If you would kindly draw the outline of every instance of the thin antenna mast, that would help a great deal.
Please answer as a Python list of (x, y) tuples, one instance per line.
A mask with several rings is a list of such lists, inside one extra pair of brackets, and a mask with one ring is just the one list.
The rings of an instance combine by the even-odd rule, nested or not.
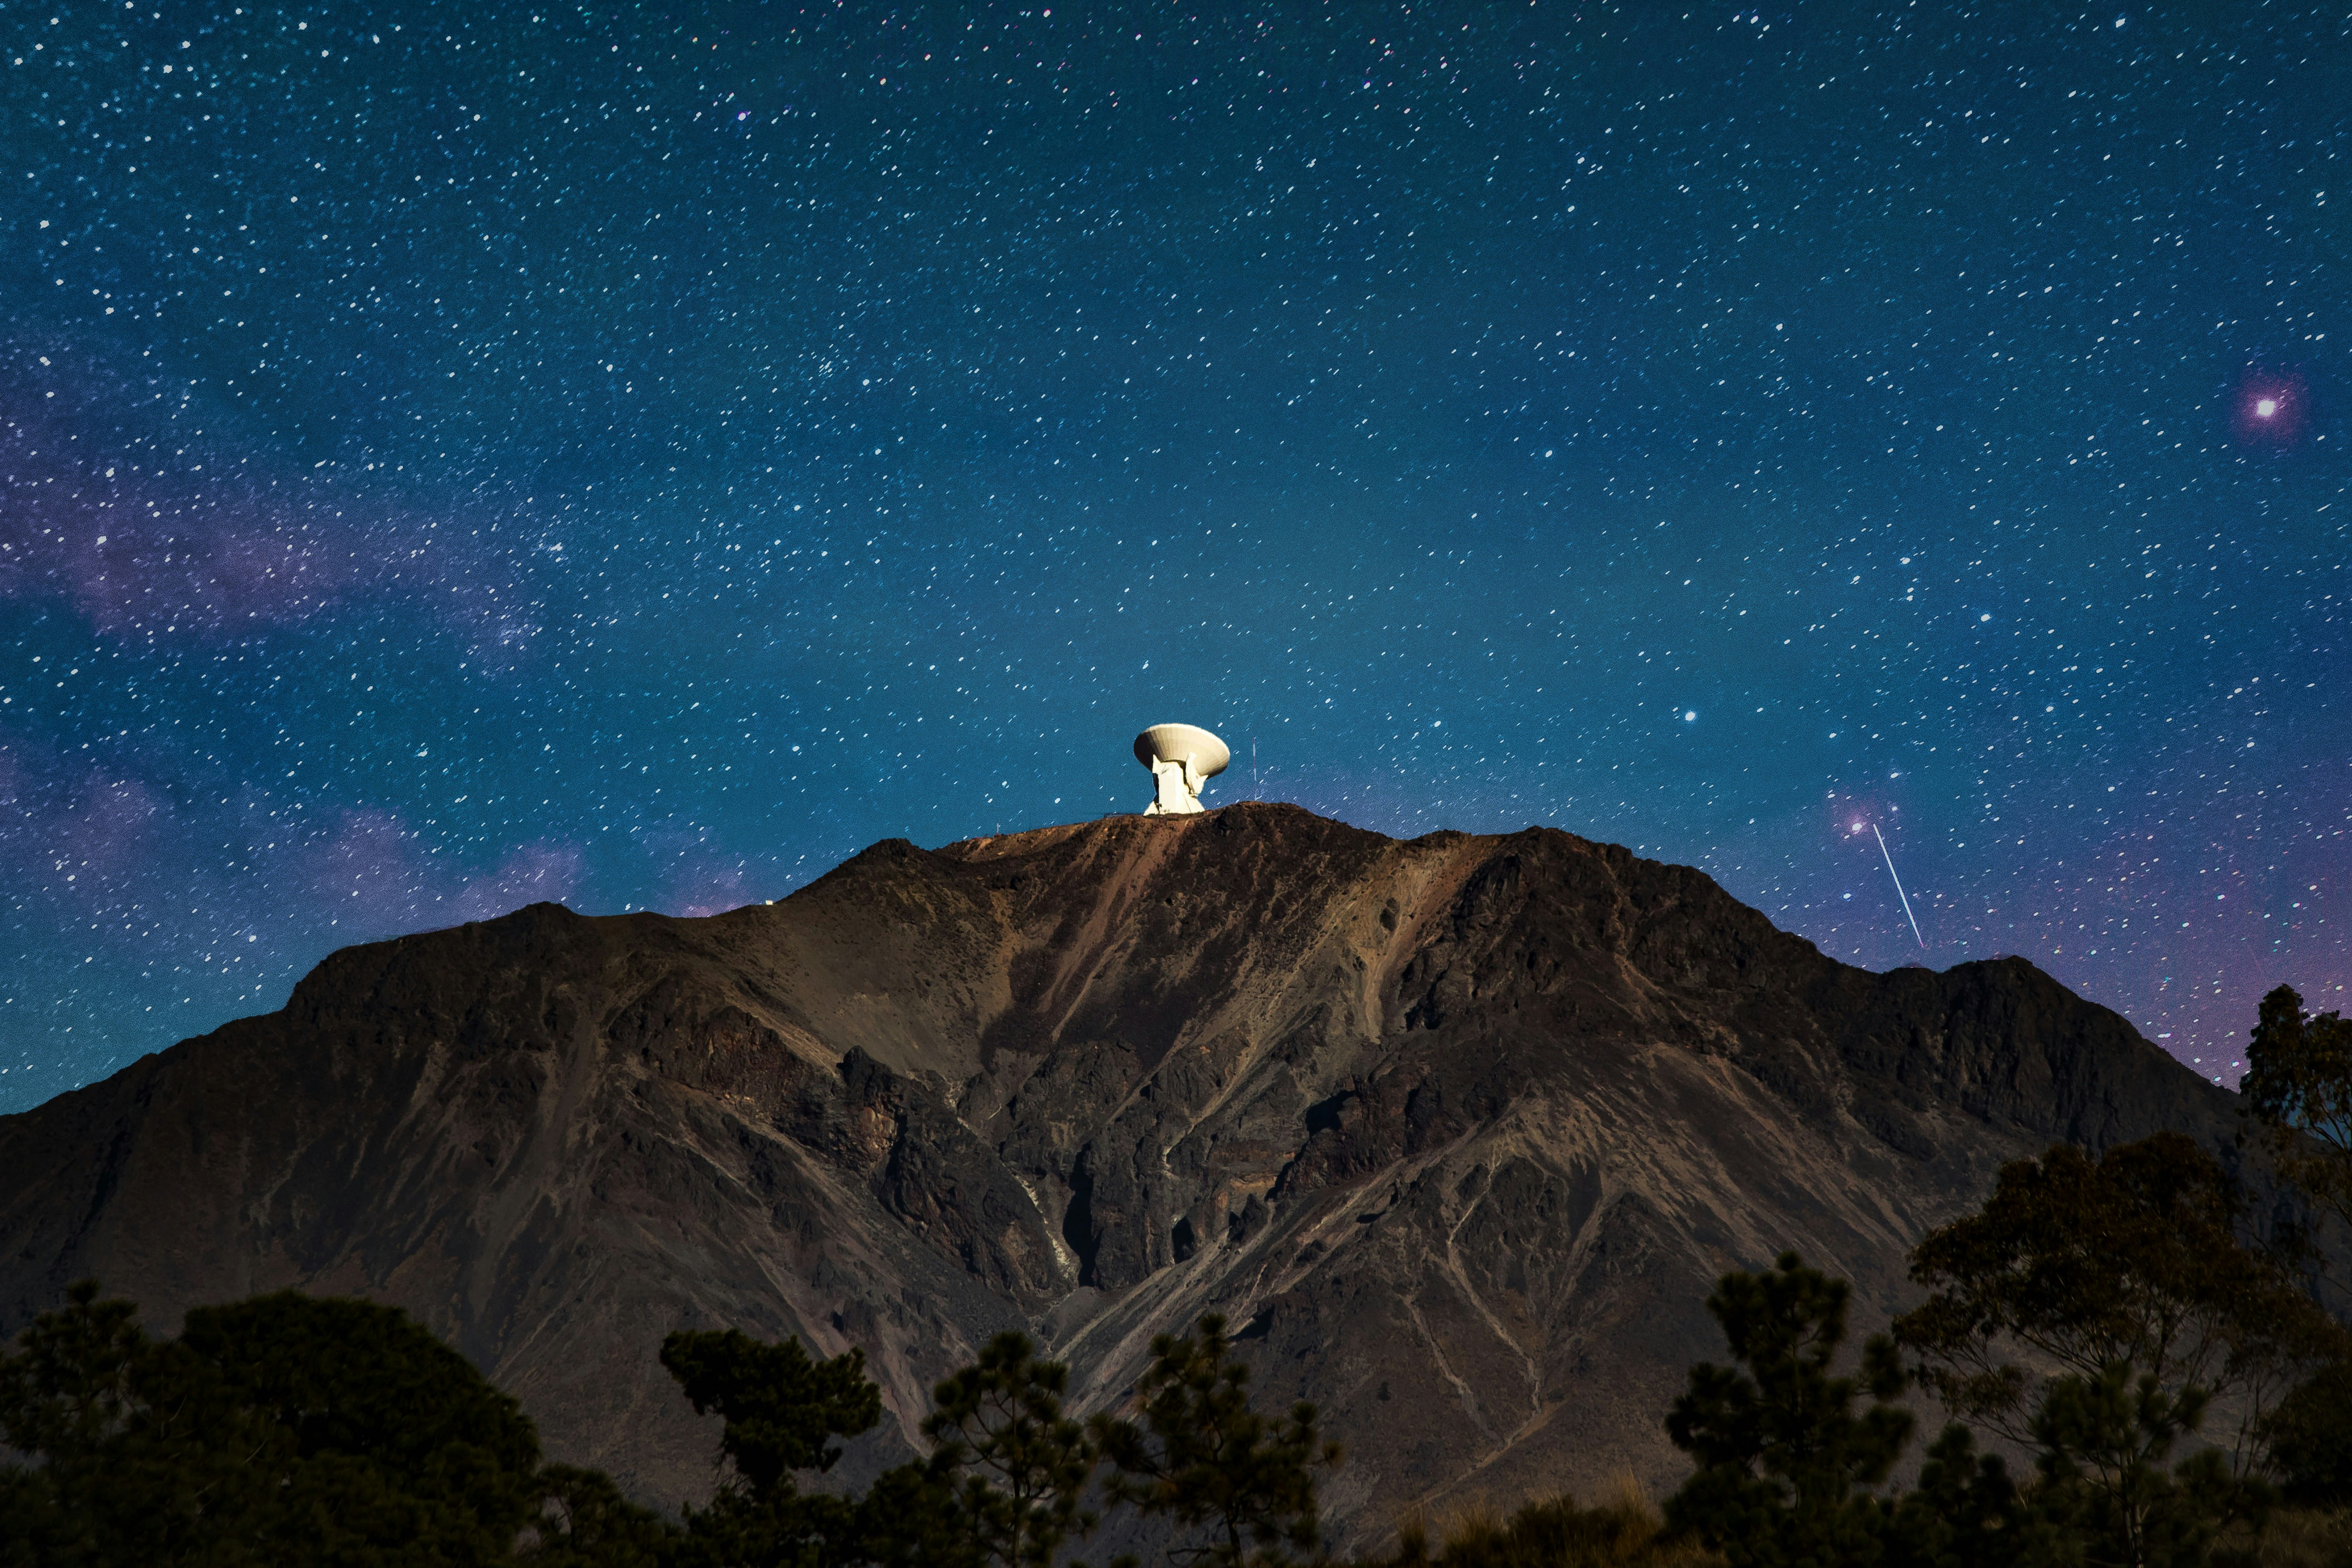
[(1906, 916), (1914, 929), (1915, 936), (1923, 951), (1927, 948), (1926, 944), (1894, 865), (1882, 834), (1874, 820), (1871, 828), (1880, 847)]

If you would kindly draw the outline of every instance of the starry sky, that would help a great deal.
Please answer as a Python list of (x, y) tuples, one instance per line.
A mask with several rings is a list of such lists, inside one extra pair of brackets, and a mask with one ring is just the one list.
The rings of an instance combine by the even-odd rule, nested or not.
[(2352, 327), (2352, 26), (2343, 5), (1576, 5), (460, 6), (6, 4), (0, 19), (0, 1110), (19, 1110), (234, 1016), (269, 1010), (331, 949), (556, 899), (584, 911), (709, 912), (785, 893), (878, 837), (931, 844), (1142, 807), (1151, 790), (1128, 743), (1150, 721), (1207, 724), (1235, 754), (1207, 799), (1283, 798), (1390, 834), (1551, 825), (1695, 866), (1834, 956), (1877, 968), (2022, 953), (2216, 1079), (2233, 1079), (2259, 994), (2282, 980), (2334, 1006), (2352, 960), (2352, 783), (2345, 346)]

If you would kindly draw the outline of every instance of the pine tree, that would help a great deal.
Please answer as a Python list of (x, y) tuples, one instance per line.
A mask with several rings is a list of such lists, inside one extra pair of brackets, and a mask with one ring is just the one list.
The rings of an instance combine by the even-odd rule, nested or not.
[(1285, 1419), (1272, 1420), (1253, 1409), (1247, 1392), (1248, 1368), (1233, 1355), (1224, 1319), (1209, 1313), (1190, 1334), (1155, 1339), (1151, 1364), (1139, 1383), (1142, 1423), (1103, 1419), (1095, 1424), (1095, 1440), (1117, 1470), (1106, 1489), (1112, 1497), (1197, 1535), (1171, 1550), (1171, 1558), (1209, 1568), (1279, 1564), (1317, 1552), (1322, 1544), (1314, 1472), (1339, 1462), (1339, 1447), (1319, 1438), (1315, 1406), (1297, 1403)]
[(855, 1497), (800, 1491), (795, 1473), (828, 1471), (844, 1451), (833, 1439), (861, 1435), (879, 1423), (880, 1391), (865, 1376), (862, 1349), (818, 1362), (793, 1339), (770, 1343), (730, 1331), (674, 1332), (665, 1340), (659, 1357), (698, 1413), (722, 1416), (721, 1453), (732, 1468), (707, 1508), (688, 1510), (688, 1527), (700, 1562), (726, 1568), (815, 1568), (861, 1560), (867, 1519)]
[[(1887, 1510), (1868, 1490), (1883, 1484), (1912, 1433), (1911, 1413), (1889, 1404), (1906, 1382), (1893, 1343), (1880, 1335), (1864, 1346), (1863, 1379), (1833, 1375), (1831, 1367), (1845, 1334), (1849, 1285), (1806, 1266), (1788, 1252), (1770, 1273), (1727, 1273), (1706, 1303), (1726, 1334), (1737, 1367), (1698, 1363), (1667, 1418), (1669, 1437), (1697, 1459), (1697, 1471), (1666, 1503), (1667, 1521), (1720, 1549), (1732, 1568), (1864, 1568), (1879, 1559)], [(1854, 1402), (1865, 1389), (1873, 1402), (1857, 1415)]]
[(986, 1345), (977, 1363), (938, 1384), (934, 1410), (922, 1427), (937, 1446), (932, 1466), (950, 1488), (980, 1558), (1004, 1568), (1048, 1568), (1064, 1541), (1092, 1529), (1097, 1517), (1081, 1508), (1080, 1500), (1097, 1466), (1097, 1452), (1081, 1424), (1064, 1414), (1067, 1366), (1034, 1358), (1035, 1344), (1024, 1334), (1007, 1331)]

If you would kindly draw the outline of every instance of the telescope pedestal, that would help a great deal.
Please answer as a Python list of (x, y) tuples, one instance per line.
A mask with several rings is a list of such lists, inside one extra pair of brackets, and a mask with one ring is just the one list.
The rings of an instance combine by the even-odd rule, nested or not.
[(1156, 798), (1144, 811), (1144, 816), (1200, 814), (1204, 810), (1198, 796), (1199, 780), (1190, 776), (1188, 765), (1181, 762), (1161, 760), (1151, 764), (1156, 788)]

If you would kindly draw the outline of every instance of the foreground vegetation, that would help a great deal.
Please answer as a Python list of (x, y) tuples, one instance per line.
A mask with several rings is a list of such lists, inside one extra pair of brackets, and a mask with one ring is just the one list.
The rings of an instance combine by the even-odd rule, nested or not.
[[(1315, 1483), (1340, 1458), (1308, 1405), (1259, 1413), (1220, 1318), (1162, 1340), (1122, 1411), (1080, 1421), (1066, 1410), (1066, 1370), (1009, 1333), (939, 1386), (921, 1430), (932, 1451), (855, 1492), (823, 1486), (847, 1440), (878, 1426), (882, 1405), (858, 1350), (829, 1360), (732, 1331), (671, 1334), (660, 1359), (698, 1413), (719, 1418), (723, 1479), (709, 1501), (669, 1520), (632, 1503), (600, 1472), (545, 1463), (530, 1420), (459, 1355), (393, 1308), (284, 1293), (191, 1311), (176, 1339), (148, 1336), (131, 1307), (83, 1282), (0, 1358), (0, 1568), (152, 1564), (601, 1568), (1043, 1568), (1075, 1561), (1113, 1510), (1131, 1516), (1117, 1538), (1162, 1540), (1164, 1559), (1194, 1568), (1263, 1568), (1329, 1560)], [(1730, 1357), (1694, 1367), (1664, 1425), (1695, 1469), (1660, 1510), (1630, 1484), (1591, 1507), (1565, 1495), (1443, 1522), (1403, 1520), (1379, 1568), (1555, 1568), (1717, 1563), (1734, 1568), (2352, 1568), (2352, 1352), (2327, 1256), (2288, 1205), (2258, 1211), (2214, 1154), (2173, 1133), (2089, 1154), (2065, 1145), (2005, 1169), (1980, 1211), (1927, 1236), (1910, 1260), (1926, 1299), (1847, 1357), (1848, 1287), (1786, 1254), (1769, 1270), (1726, 1274), (1708, 1300)], [(2264, 1001), (2244, 1088), (2253, 1134), (2314, 1213), (2352, 1226), (2352, 1026), (2280, 989)], [(1895, 1484), (1916, 1437), (1916, 1391), (1945, 1413), (1907, 1487)], [(2032, 1458), (2015, 1472), (1994, 1447)]]

